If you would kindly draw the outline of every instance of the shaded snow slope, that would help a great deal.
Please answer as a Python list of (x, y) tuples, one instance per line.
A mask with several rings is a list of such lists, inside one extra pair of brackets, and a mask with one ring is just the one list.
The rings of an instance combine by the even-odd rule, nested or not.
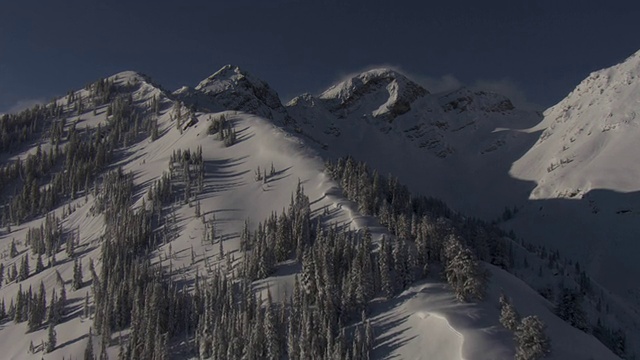
[(619, 359), (610, 350), (587, 334), (570, 326), (553, 314), (551, 304), (526, 284), (512, 275), (491, 265), (486, 264), (491, 274), (490, 284), (486, 300), (475, 304), (458, 303), (446, 286), (434, 280), (428, 280), (412, 287), (391, 301), (381, 302), (374, 307), (372, 319), (377, 329), (382, 330), (377, 339), (374, 356), (382, 358), (424, 359), (435, 360), (477, 360), (514, 359), (514, 348), (513, 333), (501, 326), (498, 321), (500, 314), (498, 300), (501, 292), (507, 294), (522, 316), (536, 315), (547, 324), (546, 332), (552, 340), (552, 353), (545, 359)]

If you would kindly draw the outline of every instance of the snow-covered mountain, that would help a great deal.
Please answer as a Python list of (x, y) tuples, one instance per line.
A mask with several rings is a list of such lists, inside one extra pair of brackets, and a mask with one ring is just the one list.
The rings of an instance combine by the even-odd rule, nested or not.
[[(0, 232), (3, 268), (21, 268), (26, 258), (33, 265), (41, 251), (52, 265), (2, 282), (0, 293), (8, 309), (21, 289), (37, 292), (42, 281), (48, 304), (53, 290), (65, 289), (64, 317), (52, 327), (49, 322), (5, 317), (0, 328), (0, 346), (6, 359), (79, 357), (89, 344), (117, 358), (120, 340), (130, 356), (151, 355), (151, 349), (128, 349), (127, 342), (154, 343), (178, 358), (194, 358), (203, 353), (218, 354), (215, 344), (236, 344), (219, 357), (231, 358), (248, 349), (260, 349), (257, 338), (279, 319), (281, 339), (291, 353), (323, 348), (325, 358), (357, 357), (366, 346), (374, 358), (509, 359), (515, 355), (514, 333), (501, 325), (498, 298), (505, 292), (522, 316), (535, 315), (544, 322), (553, 347), (549, 359), (586, 358), (617, 359), (619, 354), (637, 354), (638, 307), (586, 278), (589, 274), (575, 268), (569, 240), (550, 250), (538, 245), (555, 240), (568, 228), (556, 223), (549, 239), (537, 239), (546, 229), (532, 229), (536, 202), (529, 201), (534, 176), (514, 180), (508, 170), (517, 175), (534, 151), (553, 141), (554, 147), (537, 157), (554, 155), (556, 131), (537, 139), (560, 104), (542, 115), (515, 108), (508, 98), (498, 94), (466, 89), (434, 94), (395, 70), (376, 69), (352, 76), (317, 95), (304, 94), (283, 105), (278, 95), (264, 80), (230, 64), (194, 86), (167, 93), (147, 77), (133, 72), (122, 72), (15, 117), (2, 117), (1, 190), (4, 228)], [(409, 251), (406, 264), (418, 262), (420, 225), (439, 242), (449, 235), (463, 236), (490, 275), (484, 300), (461, 302), (440, 276), (444, 265), (435, 254), (425, 268), (431, 275), (404, 287), (388, 299), (376, 292), (363, 315), (345, 316), (344, 306), (360, 300), (354, 268), (379, 257), (383, 237), (394, 242), (393, 259), (401, 259), (397, 252)], [(190, 315), (197, 327), (173, 337), (158, 331), (174, 328), (160, 320), (147, 324), (133, 308), (142, 301), (143, 283), (135, 297), (124, 281), (110, 284), (109, 294), (132, 294), (104, 301), (104, 264), (109, 264), (120, 240), (135, 243), (145, 231), (143, 251), (132, 249), (113, 265), (120, 269), (133, 256), (140, 256), (133, 272), (150, 265), (168, 282), (151, 284), (148, 289), (171, 288), (184, 302), (195, 291), (207, 300), (199, 306), (215, 310)], [(373, 246), (369, 255), (351, 250), (330, 249), (299, 243), (300, 254), (277, 253), (281, 259), (267, 265), (255, 255), (273, 256), (258, 239), (263, 235), (268, 248), (282, 248), (282, 233), (301, 240), (306, 233), (325, 241), (345, 229), (355, 231), (344, 236), (358, 245), (366, 227), (371, 232)], [(356, 187), (350, 177), (336, 178), (324, 163), (348, 155), (367, 164), (348, 169), (360, 172)], [(368, 188), (366, 167), (389, 176), (375, 191), (389, 191), (389, 205), (362, 200)], [(558, 289), (585, 291), (580, 316), (557, 312), (563, 296)], [(520, 211), (503, 226), (517, 230), (525, 244), (485, 222), (478, 225), (470, 216), (493, 220), (515, 205)], [(441, 198), (455, 210), (425, 199), (435, 214), (400, 202), (418, 199), (423, 195)], [(220, 274), (233, 280), (222, 287), (237, 297), (223, 305), (209, 303), (220, 290)], [(297, 318), (296, 273), (313, 299), (299, 300), (306, 310)], [(34, 233), (41, 227), (47, 234), (67, 243), (37, 250), (40, 239)], [(109, 215), (109, 200), (131, 209), (124, 217)], [(137, 234), (127, 233), (131, 220), (147, 216), (148, 222)], [(117, 307), (123, 311), (111, 316), (112, 336), (105, 336), (104, 313)], [(304, 338), (312, 333), (296, 320), (326, 329), (320, 337)], [(246, 293), (261, 295), (256, 311), (247, 310)], [(58, 343), (44, 353), (52, 331), (54, 327)], [(111, 182), (130, 173), (131, 187)], [(326, 307), (340, 316), (340, 323), (317, 309)], [(344, 263), (336, 268), (326, 264), (329, 255)], [(247, 273), (261, 274), (244, 289)], [(343, 284), (326, 291), (334, 276)], [(237, 303), (243, 304), (232, 317), (226, 313)], [(76, 260), (85, 275), (77, 281)], [(251, 247), (247, 243), (252, 230), (256, 234)], [(251, 339), (237, 339), (230, 334), (244, 334)], [(562, 249), (562, 259), (552, 251)], [(284, 309), (276, 317), (272, 309)], [(246, 268), (256, 260), (259, 267)], [(146, 337), (140, 340), (140, 325)], [(154, 302), (161, 290), (154, 290)]]
[(544, 121), (526, 131), (539, 137), (536, 143), (510, 167), (512, 177), (532, 183), (532, 187), (520, 213), (505, 225), (530, 238), (571, 255), (600, 283), (604, 285), (624, 302), (631, 302), (634, 309), (640, 304), (640, 288), (635, 280), (640, 274), (640, 266), (636, 258), (640, 248), (637, 243), (640, 226), (637, 220), (640, 213), (640, 169), (637, 164), (640, 148), (637, 141), (640, 136), (640, 120), (636, 115), (640, 110), (640, 52), (637, 52), (620, 64), (592, 73), (564, 99), (544, 112)]
[(640, 134), (640, 52), (637, 52), (622, 63), (607, 69), (594, 72), (583, 81), (563, 100), (545, 112), (544, 120), (530, 131), (542, 131), (539, 140), (521, 159), (514, 163), (512, 173), (515, 177), (536, 182), (537, 186), (530, 195), (534, 199), (557, 198), (581, 198), (590, 191), (596, 189), (604, 189), (622, 192), (631, 192), (640, 190), (640, 168), (637, 162), (639, 152), (638, 141)]
[(368, 163), (382, 173), (396, 175), (414, 191), (439, 197), (455, 208), (485, 218), (494, 218), (500, 215), (505, 207), (517, 204), (513, 194), (521, 194), (529, 190), (529, 184), (514, 181), (507, 173), (512, 162), (527, 151), (535, 141), (535, 135), (520, 131), (536, 125), (542, 119), (539, 113), (516, 109), (507, 98), (498, 94), (464, 88), (444, 93), (432, 94), (393, 70), (376, 69), (363, 73), (331, 87), (317, 96), (304, 94), (293, 99), (286, 105), (289, 113), (296, 120), (301, 132), (322, 145), (319, 149), (326, 157), (337, 157), (349, 154)]
[(286, 110), (282, 104), (278, 95), (267, 83), (234, 65), (227, 65), (202, 81), (194, 89), (184, 87), (174, 92), (178, 99), (197, 108), (217, 111), (232, 110), (240, 111), (252, 114), (281, 123), (290, 121)]

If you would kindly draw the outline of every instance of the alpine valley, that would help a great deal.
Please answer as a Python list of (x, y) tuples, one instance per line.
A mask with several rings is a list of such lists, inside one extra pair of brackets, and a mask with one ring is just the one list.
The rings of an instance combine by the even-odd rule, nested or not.
[(302, 94), (285, 103), (265, 81), (229, 64), (196, 85), (169, 92), (143, 74), (123, 71), (20, 113), (0, 115), (0, 346), (2, 359), (494, 359), (636, 359), (640, 354), (640, 244), (640, 141), (640, 51), (618, 65), (593, 73), (563, 100), (543, 113), (518, 109), (503, 95), (467, 88), (436, 94), (393, 69), (380, 68), (354, 74), (318, 94)]

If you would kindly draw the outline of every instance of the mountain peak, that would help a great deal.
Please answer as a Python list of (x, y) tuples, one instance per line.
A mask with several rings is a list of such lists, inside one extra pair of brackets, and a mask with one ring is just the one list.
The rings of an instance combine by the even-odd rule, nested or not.
[(161, 86), (155, 83), (148, 75), (135, 71), (129, 70), (125, 70), (127, 71), (122, 71), (114, 74), (108, 77), (109, 80), (125, 83), (146, 83), (158, 88), (161, 88)]
[(243, 70), (239, 67), (228, 63), (219, 70), (202, 81), (195, 87), (196, 90), (211, 93), (218, 93), (226, 90), (232, 87), (235, 87), (239, 84), (255, 87), (268, 87), (267, 83)]
[(410, 110), (412, 102), (430, 93), (425, 89), (395, 70), (387, 68), (377, 68), (354, 75), (343, 81), (331, 87), (319, 95), (319, 99), (325, 101), (327, 109), (335, 113), (340, 117), (345, 117), (355, 111), (364, 111), (370, 113), (375, 117), (382, 117), (390, 121)]
[(241, 111), (265, 117), (271, 119), (280, 118), (283, 122), (287, 120), (286, 110), (283, 106), (277, 93), (264, 81), (235, 65), (229, 64), (224, 66), (219, 70), (199, 83), (195, 88), (196, 91), (206, 95), (210, 101), (226, 109)]
[(377, 68), (366, 71), (350, 76), (346, 79), (324, 91), (319, 97), (323, 99), (339, 99), (346, 100), (351, 97), (364, 95), (369, 90), (374, 90), (382, 86), (388, 86), (391, 84), (396, 83), (405, 87), (409, 87), (421, 94), (420, 96), (428, 94), (428, 91), (421, 86), (409, 79), (404, 75), (395, 70), (388, 68)]

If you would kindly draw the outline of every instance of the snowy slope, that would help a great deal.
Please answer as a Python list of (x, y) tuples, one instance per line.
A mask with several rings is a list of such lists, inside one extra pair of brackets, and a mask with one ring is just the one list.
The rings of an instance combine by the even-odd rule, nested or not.
[(508, 294), (521, 316), (536, 314), (547, 324), (547, 332), (552, 340), (552, 353), (545, 359), (619, 359), (611, 351), (588, 335), (570, 326), (552, 313), (550, 303), (519, 279), (499, 268), (486, 264), (491, 273), (491, 281), (486, 301), (474, 304), (458, 303), (443, 284), (429, 280), (420, 283), (405, 291), (393, 303), (381, 303), (376, 307), (374, 321), (378, 328), (384, 329), (374, 355), (382, 358), (433, 359), (441, 360), (452, 359), (471, 359), (475, 360), (514, 359), (513, 334), (495, 321), (499, 316), (498, 298), (501, 292)]
[[(383, 171), (397, 175), (415, 191), (451, 200), (454, 208), (469, 209), (492, 216), (514, 201), (510, 179), (505, 176), (508, 163), (531, 145), (534, 134), (521, 131), (539, 120), (538, 114), (515, 110), (507, 98), (494, 94), (464, 89), (444, 94), (432, 94), (395, 71), (380, 69), (360, 74), (323, 92), (320, 96), (303, 95), (283, 107), (276, 93), (266, 83), (236, 67), (228, 65), (193, 88), (183, 88), (170, 95), (139, 73), (125, 72), (112, 76), (117, 85), (130, 90), (135, 106), (142, 110), (157, 96), (162, 106), (157, 118), (160, 136), (155, 141), (145, 138), (128, 145), (109, 169), (122, 168), (133, 173), (136, 186), (135, 205), (141, 206), (148, 188), (167, 171), (173, 150), (202, 148), (205, 170), (204, 191), (198, 196), (205, 218), (214, 220), (226, 254), (230, 254), (234, 266), (241, 260), (238, 237), (247, 218), (252, 226), (286, 207), (299, 181), (304, 186), (313, 214), (330, 213), (327, 222), (344, 224), (354, 229), (371, 228), (375, 239), (388, 234), (372, 217), (362, 216), (324, 171), (323, 159), (351, 153)], [(538, 313), (549, 325), (552, 341), (561, 344), (553, 358), (617, 358), (593, 338), (567, 325), (550, 312), (550, 304), (513, 276), (494, 268), (489, 298), (482, 304), (459, 305), (446, 285), (432, 279), (388, 301), (377, 300), (375, 310), (376, 353), (383, 357), (446, 359), (508, 359), (514, 357), (511, 336), (497, 323), (497, 293), (504, 288), (524, 314)], [(154, 250), (152, 263), (169, 262), (185, 279), (208, 274), (215, 265), (225, 266), (219, 255), (219, 245), (202, 242), (203, 222), (194, 215), (194, 204), (174, 203), (178, 232), (174, 239)], [(63, 228), (78, 232), (86, 282), (90, 257), (100, 267), (100, 237), (105, 228), (102, 216), (91, 212), (96, 199), (89, 194), (55, 210), (60, 218), (69, 208), (73, 211), (64, 217)], [(59, 347), (45, 358), (78, 357), (84, 350), (91, 321), (82, 317), (82, 301), (90, 286), (74, 291), (66, 284), (71, 311), (68, 319), (56, 327)], [(6, 359), (40, 359), (44, 353), (26, 354), (31, 341), (37, 346), (46, 336), (46, 327), (25, 335), (26, 326), (7, 321), (0, 328), (0, 346)], [(63, 285), (56, 284), (55, 269), (66, 281), (73, 276), (73, 263), (61, 252), (56, 266), (21, 282), (23, 289), (43, 281), (48, 292)], [(255, 283), (256, 291), (270, 287), (277, 300), (291, 293), (291, 284), (298, 267), (284, 263), (273, 276)], [(43, 223), (41, 218), (14, 227), (10, 234), (0, 230), (0, 247), (6, 267), (22, 257), (11, 259), (6, 255), (12, 238), (18, 239), (19, 252), (31, 253), (21, 243), (27, 229)], [(206, 131), (211, 121), (224, 115), (237, 131), (237, 143), (228, 147)], [(79, 128), (94, 127), (107, 121), (106, 106), (68, 118)], [(175, 119), (178, 100), (192, 108), (189, 121), (178, 130)], [(255, 180), (256, 169), (268, 169), (272, 164), (276, 173), (265, 182)], [(2, 285), (0, 294), (8, 303), (20, 284)], [(2, 161), (7, 161), (34, 151), (31, 147)], [(94, 347), (99, 350), (99, 337), (94, 338)], [(117, 345), (108, 350), (115, 358)], [(86, 90), (79, 90), (77, 96), (87, 96)], [(586, 344), (578, 348), (563, 344)]]
[(622, 63), (612, 67), (592, 73), (583, 81), (563, 100), (546, 111), (544, 120), (530, 131), (542, 131), (540, 138), (532, 148), (520, 159), (514, 163), (511, 173), (518, 178), (535, 181), (537, 185), (531, 194), (531, 198), (536, 199), (572, 197), (580, 198), (592, 189), (605, 189), (623, 192), (640, 191), (640, 169), (637, 165), (638, 149), (638, 140), (640, 133), (640, 52), (637, 52)]
[(330, 158), (349, 154), (366, 162), (383, 174), (394, 174), (414, 192), (439, 197), (455, 209), (488, 220), (500, 219), (506, 208), (519, 210), (516, 216), (503, 225), (526, 241), (543, 245), (579, 262), (594, 280), (613, 293), (630, 313), (636, 314), (640, 307), (640, 290), (635, 279), (639, 276), (637, 236), (640, 232), (637, 217), (640, 212), (637, 140), (638, 79), (640, 56), (637, 52), (622, 64), (594, 73), (564, 100), (541, 115), (515, 109), (507, 98), (496, 94), (462, 88), (448, 93), (424, 95), (413, 100), (409, 111), (391, 120), (377, 117), (375, 113), (398, 95), (382, 87), (372, 96), (354, 98), (347, 108), (355, 111), (336, 110), (335, 99), (350, 98), (342, 94), (358, 93), (365, 82), (356, 80), (370, 78), (377, 74), (383, 78), (392, 71), (378, 70), (361, 74), (332, 87), (317, 96), (305, 94), (294, 99), (286, 106), (305, 134), (319, 142), (318, 151)]
[(510, 170), (511, 176), (533, 183), (532, 188), (522, 214), (511, 221), (508, 226), (536, 241), (560, 249), (563, 253), (572, 254), (601, 283), (636, 308), (640, 302), (640, 288), (635, 280), (640, 273), (636, 255), (640, 249), (636, 243), (640, 228), (637, 218), (640, 213), (640, 169), (637, 161), (640, 151), (637, 140), (640, 136), (640, 120), (636, 115), (640, 110), (640, 51), (618, 65), (592, 73), (563, 100), (546, 111), (543, 122), (527, 131), (540, 135), (534, 146), (515, 162)]
[[(510, 183), (512, 179), (503, 180), (504, 174), (495, 170), (499, 165), (506, 172), (507, 159), (524, 152), (533, 141), (533, 135), (521, 131), (539, 120), (539, 114), (515, 110), (509, 100), (501, 95), (464, 89), (444, 94), (429, 95), (427, 91), (400, 74), (390, 70), (379, 69), (363, 73), (334, 86), (316, 97), (306, 94), (291, 101), (286, 109), (296, 123), (294, 130), (313, 140), (306, 142), (328, 158), (348, 154), (358, 154), (375, 166), (397, 166), (399, 171), (391, 174), (404, 174), (410, 168), (416, 182), (429, 184), (428, 194), (441, 196), (431, 188), (437, 175), (448, 174), (441, 182), (456, 200), (460, 191), (478, 192), (472, 200), (485, 196), (488, 200), (496, 194), (486, 190), (486, 185), (509, 196), (499, 180)], [(431, 330), (442, 335), (445, 343), (458, 344), (446, 349), (431, 350), (429, 358), (451, 359), (455, 347), (466, 358), (476, 358), (478, 354), (484, 354), (490, 358), (511, 358), (513, 349), (508, 334), (489, 339), (480, 335), (486, 331), (482, 326), (498, 327), (494, 310), (481, 317), (487, 322), (462, 321), (454, 331), (440, 332), (442, 321), (436, 321)], [(552, 314), (550, 303), (538, 296), (541, 306), (522, 304), (524, 311), (537, 314), (543, 311), (545, 320), (551, 318), (555, 341), (588, 342), (594, 339), (567, 325)], [(617, 358), (596, 340), (593, 347), (578, 349), (568, 347), (558, 353), (557, 358), (586, 357), (592, 354), (601, 354), (601, 358)], [(519, 298), (527, 298), (536, 292), (523, 285), (514, 287), (502, 283), (511, 276), (505, 273), (493, 286), (498, 289), (507, 289)], [(435, 136), (453, 150), (443, 156), (432, 148), (415, 143), (428, 136)], [(404, 358), (413, 353), (425, 356), (424, 342), (418, 341), (399, 349)], [(426, 165), (422, 174), (422, 167), (406, 167), (413, 160), (419, 163), (433, 161), (434, 166), (450, 168), (434, 174)], [(469, 169), (475, 174), (471, 176), (479, 185), (469, 184), (469, 178), (460, 178), (459, 170)], [(291, 288), (276, 278), (261, 282), (277, 285), (289, 293)], [(451, 313), (444, 312), (443, 321), (449, 323), (458, 316), (467, 317), (455, 311)], [(489, 201), (483, 208), (501, 211), (503, 206)], [(412, 302), (421, 306), (438, 307), (430, 301), (417, 299)], [(394, 317), (407, 309), (395, 308), (388, 316)], [(214, 88), (221, 86), (218, 82), (205, 80), (199, 87), (205, 82)], [(408, 326), (415, 331), (425, 325), (420, 322)], [(503, 350), (486, 351), (500, 343)], [(252, 80), (257, 88), (263, 88), (262, 81)], [(449, 292), (446, 303), (455, 302)], [(244, 93), (256, 92), (248, 88), (242, 86)], [(464, 184), (464, 190), (451, 181)], [(253, 78), (241, 69), (233, 72), (242, 73)], [(402, 161), (397, 161), (397, 154), (402, 154)], [(431, 127), (432, 133), (420, 130)], [(401, 108), (397, 103), (409, 104)], [(417, 315), (421, 311), (411, 308)], [(474, 138), (483, 139), (479, 144)], [(420, 297), (415, 294), (408, 298)]]
[[(117, 86), (136, 85), (132, 94), (135, 103), (145, 107), (155, 95), (161, 98), (163, 110), (158, 118), (160, 136), (156, 141), (142, 140), (127, 148), (114, 166), (121, 166), (125, 172), (131, 171), (138, 187), (135, 200), (137, 206), (141, 205), (145, 194), (150, 185), (168, 171), (170, 155), (178, 149), (195, 151), (198, 146), (202, 146), (206, 172), (204, 191), (199, 199), (204, 217), (210, 219), (215, 218), (216, 231), (223, 240), (225, 253), (240, 262), (239, 235), (246, 220), (254, 227), (274, 212), (279, 213), (289, 205), (292, 193), (300, 181), (312, 203), (312, 210), (315, 214), (325, 210), (330, 216), (327, 221), (357, 228), (369, 225), (376, 239), (381, 230), (374, 219), (361, 216), (341, 194), (336, 185), (324, 172), (324, 162), (301, 141), (275, 126), (272, 122), (255, 115), (234, 111), (219, 113), (195, 113), (190, 124), (181, 131), (177, 129), (173, 118), (175, 102), (143, 76), (133, 72), (125, 72), (112, 76)], [(170, 261), (174, 269), (182, 269), (181, 276), (193, 276), (197, 273), (206, 274), (219, 262), (219, 245), (204, 244), (201, 238), (204, 223), (194, 215), (193, 203), (174, 205), (180, 231), (175, 239), (157, 250), (155, 261)], [(71, 202), (72, 214), (64, 216), (63, 227), (78, 232), (86, 280), (90, 258), (100, 268), (100, 236), (105, 228), (101, 215), (92, 215), (93, 195)], [(68, 321), (56, 326), (59, 347), (47, 357), (57, 358), (81, 355), (85, 347), (91, 322), (81, 316), (84, 293), (92, 294), (88, 286), (73, 292), (67, 282), (65, 286), (72, 309)], [(0, 346), (5, 352), (4, 358), (11, 359), (40, 358), (43, 354), (40, 343), (46, 340), (46, 328), (25, 335), (27, 325), (10, 322), (3, 325)], [(20, 284), (25, 291), (30, 285), (36, 290), (42, 280), (49, 295), (54, 288), (59, 292), (61, 285), (56, 283), (55, 270), (59, 271), (64, 279), (71, 279), (73, 271), (73, 262), (68, 262), (65, 256), (57, 254), (58, 265), (17, 284), (13, 283), (0, 287), (0, 297), (6, 298), (7, 306)], [(27, 229), (39, 225), (43, 219), (37, 219), (13, 228), (11, 233), (0, 232), (0, 243), (3, 250), (3, 262), (6, 267), (22, 259), (23, 243), (18, 240), (18, 248), (21, 255), (13, 259), (7, 259), (10, 240), (24, 238)], [(229, 148), (206, 131), (211, 119), (224, 115), (237, 131), (237, 143)], [(94, 113), (87, 112), (71, 118), (78, 128), (94, 127), (106, 120), (105, 106)], [(290, 276), (280, 280), (277, 275), (268, 281), (274, 289), (289, 290)], [(255, 180), (255, 171), (260, 168), (266, 170), (274, 166), (275, 174), (265, 182)], [(24, 157), (35, 149), (27, 149), (10, 158)], [(229, 89), (226, 99), (235, 99), (238, 92)], [(28, 355), (30, 341), (36, 346), (36, 353)], [(63, 217), (63, 206), (57, 212), (59, 217)], [(86, 96), (85, 91), (78, 91), (77, 96)], [(93, 342), (97, 350), (99, 344), (97, 337)], [(116, 347), (110, 350), (113, 357), (117, 351)], [(43, 149), (47, 150), (49, 145), (43, 143)], [(211, 78), (203, 82), (211, 85)], [(202, 88), (208, 93), (215, 90)], [(191, 258), (192, 251), (195, 255), (195, 262)]]

